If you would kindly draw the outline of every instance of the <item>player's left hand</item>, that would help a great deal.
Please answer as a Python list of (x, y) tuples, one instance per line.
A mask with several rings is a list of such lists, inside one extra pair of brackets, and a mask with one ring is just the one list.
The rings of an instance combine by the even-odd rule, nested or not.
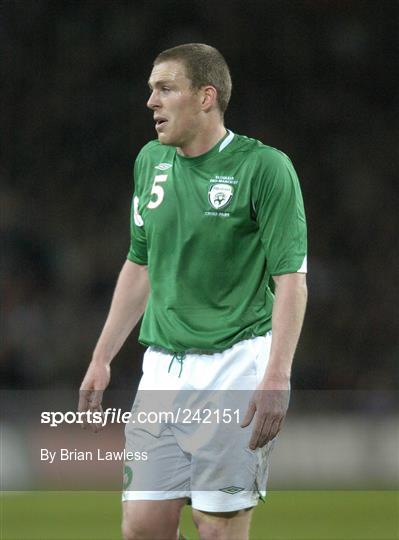
[(247, 427), (255, 417), (254, 425), (248, 447), (252, 450), (262, 447), (276, 437), (280, 430), (288, 409), (289, 399), (289, 382), (282, 383), (280, 382), (262, 381), (254, 392), (250, 400), (247, 411), (241, 426), (243, 428)]
[[(102, 419), (103, 413), (102, 404), (103, 394), (109, 383), (111, 374), (109, 364), (102, 363), (92, 360), (88, 368), (80, 388), (79, 397), (78, 411), (86, 414), (83, 418), (82, 429), (88, 428), (96, 433), (102, 429)], [(100, 419), (97, 421), (88, 420), (88, 414), (94, 415), (95, 412)]]

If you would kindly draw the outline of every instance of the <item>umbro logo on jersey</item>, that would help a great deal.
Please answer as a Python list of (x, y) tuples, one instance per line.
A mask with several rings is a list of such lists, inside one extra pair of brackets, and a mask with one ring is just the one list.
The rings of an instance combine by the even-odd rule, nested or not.
[(159, 164), (154, 168), (162, 171), (164, 171), (172, 167), (172, 164), (163, 162)]
[(240, 492), (244, 490), (244, 488), (235, 486), (231, 486), (221, 489), (218, 490), (220, 491), (229, 494), (233, 495)]
[(208, 197), (209, 201), (213, 208), (218, 210), (227, 206), (233, 197), (234, 189), (232, 185), (222, 183), (218, 183), (211, 186), (208, 192)]

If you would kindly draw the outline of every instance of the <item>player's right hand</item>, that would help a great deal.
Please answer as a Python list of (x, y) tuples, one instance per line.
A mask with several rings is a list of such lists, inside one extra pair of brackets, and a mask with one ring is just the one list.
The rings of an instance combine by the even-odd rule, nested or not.
[[(110, 366), (107, 364), (96, 362), (93, 359), (89, 366), (80, 388), (78, 410), (80, 412), (98, 412), (102, 415), (103, 410), (101, 405), (104, 391), (107, 387), (110, 381)], [(94, 432), (98, 432), (102, 427), (100, 422), (88, 422), (88, 417), (87, 415), (82, 425), (84, 430), (87, 426)]]

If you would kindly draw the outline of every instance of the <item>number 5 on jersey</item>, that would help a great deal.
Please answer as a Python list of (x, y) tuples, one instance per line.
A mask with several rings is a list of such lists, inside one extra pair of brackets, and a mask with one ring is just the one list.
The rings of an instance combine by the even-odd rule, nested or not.
[(151, 192), (151, 198), (154, 194), (156, 198), (149, 201), (147, 208), (152, 209), (156, 208), (162, 203), (164, 196), (164, 191), (163, 187), (159, 184), (166, 181), (168, 176), (167, 174), (157, 175), (155, 176)]

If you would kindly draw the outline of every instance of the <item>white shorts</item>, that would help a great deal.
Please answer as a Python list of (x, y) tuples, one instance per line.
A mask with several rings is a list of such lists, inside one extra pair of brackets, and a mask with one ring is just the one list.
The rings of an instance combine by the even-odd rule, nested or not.
[(264, 337), (257, 337), (240, 342), (220, 353), (208, 354), (187, 354), (182, 358), (151, 348), (146, 351), (143, 362), (143, 374), (132, 410), (133, 421), (126, 425), (126, 452), (141, 456), (146, 455), (147, 459), (125, 461), (123, 501), (136, 500), (161, 500), (183, 498), (191, 499), (193, 508), (204, 511), (215, 512), (235, 511), (255, 506), (260, 498), (265, 497), (270, 454), (274, 441), (259, 449), (253, 451), (248, 448), (253, 422), (246, 428), (240, 427), (253, 391), (262, 379), (269, 359), (271, 336), (270, 332)]

